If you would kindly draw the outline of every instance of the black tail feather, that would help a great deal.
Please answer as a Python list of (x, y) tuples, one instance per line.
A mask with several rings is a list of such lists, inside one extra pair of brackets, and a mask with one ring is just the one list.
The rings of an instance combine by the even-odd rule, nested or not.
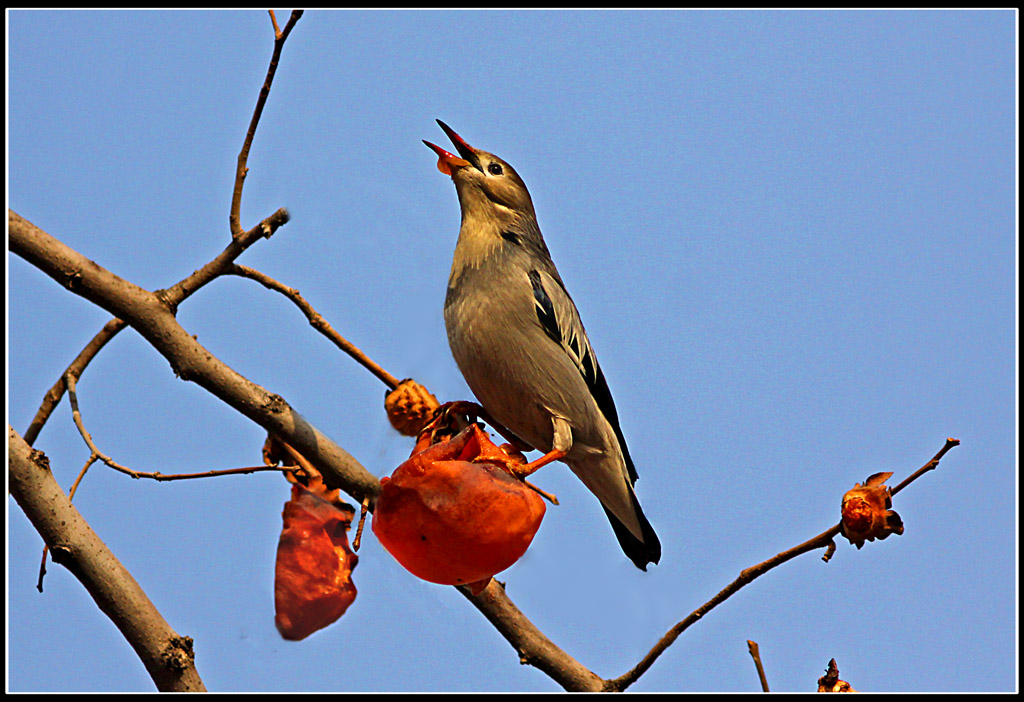
[(622, 549), (629, 559), (640, 569), (646, 572), (648, 563), (658, 563), (661, 556), (661, 546), (660, 541), (653, 528), (645, 516), (634, 493), (632, 497), (634, 509), (640, 523), (643, 536), (643, 542), (639, 539), (611, 512), (605, 507), (606, 514)]

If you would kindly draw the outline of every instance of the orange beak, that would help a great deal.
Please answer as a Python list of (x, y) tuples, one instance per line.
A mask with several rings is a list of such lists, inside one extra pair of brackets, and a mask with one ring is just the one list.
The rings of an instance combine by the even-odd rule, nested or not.
[(425, 144), (436, 152), (439, 156), (438, 169), (446, 175), (452, 175), (452, 170), (472, 165), (480, 169), (477, 151), (472, 147), (453, 130), (441, 120), (436, 121), (450, 139), (460, 156), (454, 155), (430, 142), (423, 140)]
[(452, 170), (470, 165), (469, 161), (458, 157), (438, 146), (425, 140), (424, 143), (438, 154), (439, 158), (437, 164), (438, 170), (447, 175), (452, 175)]

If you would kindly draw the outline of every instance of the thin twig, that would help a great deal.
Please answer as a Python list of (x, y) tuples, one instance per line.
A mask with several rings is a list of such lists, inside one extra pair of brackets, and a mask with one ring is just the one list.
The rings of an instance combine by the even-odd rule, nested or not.
[(99, 460), (99, 456), (94, 452), (89, 458), (83, 466), (71, 487), (68, 494), (69, 501), (72, 501), (75, 494), (79, 486), (87, 471), (96, 460)]
[(352, 547), (353, 551), (358, 552), (361, 544), (361, 540), (366, 518), (369, 508), (369, 499), (365, 497), (361, 503), (360, 516), (356, 533), (352, 543)]
[[(92, 453), (80, 471), (70, 489), (68, 495), (69, 502), (73, 501), (73, 498), (84, 476), (90, 467), (99, 457), (94, 453)], [(45, 566), (49, 548), (48, 545), (44, 544), (39, 574), (37, 582), (37, 589), (41, 594), (43, 591), (43, 582), (46, 572)]]
[(396, 388), (400, 381), (376, 363), (357, 347), (339, 334), (296, 289), (287, 286), (259, 271), (249, 267), (233, 263), (224, 272), (256, 281), (265, 287), (283, 295), (293, 302), (304, 314), (312, 327), (327, 338), (340, 349), (362, 365), (392, 390)]
[(748, 650), (755, 664), (756, 669), (758, 673), (763, 692), (770, 692), (763, 665), (760, 657), (758, 644), (752, 640), (748, 640)]
[(302, 454), (284, 440), (279, 440), (280, 444), (291, 457), (295, 461), (295, 465), (291, 467), (304, 473), (311, 478), (315, 476), (322, 480), (322, 476)]
[[(80, 434), (91, 452), (90, 459), (97, 458), (110, 467), (136, 478), (140, 477), (136, 471), (121, 465), (105, 454), (96, 446), (82, 419), (79, 407), (76, 389), (76, 382), (72, 373), (64, 377), (72, 412), (73, 420)], [(79, 474), (79, 481), (84, 474), (85, 469)], [(77, 480), (74, 488), (77, 488)], [(87, 462), (86, 467), (91, 464)]]
[(24, 435), (24, 439), (29, 445), (33, 444), (52, 413), (59, 403), (65, 391), (65, 375), (72, 374), (77, 380), (89, 363), (105, 345), (109, 341), (128, 325), (117, 317), (107, 322), (101, 330), (86, 345), (46, 393), (40, 407)]
[(944, 455), (952, 448), (959, 445), (961, 441), (951, 437), (946, 439), (946, 442), (942, 449), (927, 463), (899, 484), (890, 490), (890, 496), (894, 496), (914, 481), (925, 473), (936, 468)]
[(558, 506), (559, 502), (557, 496), (542, 489), (523, 478), (523, 483), (529, 488), (548, 501), (552, 504)]
[(761, 575), (795, 557), (812, 550), (825, 547), (839, 531), (838, 525), (805, 542), (779, 554), (770, 559), (742, 571), (736, 579), (707, 602), (671, 628), (633, 668), (622, 676), (608, 681), (607, 689), (619, 691), (624, 690), (636, 681), (684, 631), (745, 586)]
[[(233, 239), (217, 257), (176, 284), (158, 293), (165, 303), (174, 308), (213, 279), (223, 274), (225, 267), (229, 265), (248, 248), (261, 239), (266, 237), (288, 221), (288, 212), (282, 207), (238, 238)], [(66, 387), (65, 378), (69, 373), (78, 380), (90, 362), (109, 341), (129, 324), (118, 317), (108, 321), (104, 326), (86, 345), (47, 392), (23, 438), (32, 445), (64, 395)]]
[(72, 487), (68, 498), (73, 497), (82, 478), (89, 467), (95, 460), (99, 460), (110, 467), (137, 479), (145, 478), (160, 481), (169, 481), (254, 473), (263, 471), (292, 472), (298, 469), (293, 466), (272, 466), (264, 465), (212, 470), (194, 473), (170, 474), (137, 471), (118, 463), (99, 449), (85, 427), (79, 407), (74, 377), (69, 374), (65, 379), (74, 422), (80, 434), (92, 453)]
[[(637, 665), (620, 677), (606, 681), (605, 689), (611, 691), (623, 691), (636, 681), (679, 636), (692, 625), (703, 618), (709, 612), (752, 581), (778, 566), (797, 556), (819, 548), (827, 548), (834, 549), (834, 539), (840, 532), (842, 524), (837, 524), (824, 532), (761, 563), (743, 570), (736, 579), (707, 602), (671, 628), (652, 648)], [(943, 455), (951, 448), (959, 444), (958, 440), (950, 438), (933, 459), (893, 490), (893, 494), (927, 471), (935, 468)]]
[(240, 214), (241, 200), (243, 185), (247, 172), (247, 161), (252, 142), (274, 78), (284, 43), (295, 24), (303, 14), (303, 10), (294, 10), (283, 31), (278, 29), (276, 18), (271, 11), (271, 17), (275, 34), (275, 42), (273, 52), (264, 83), (260, 91), (251, 121), (241, 150), (237, 159), (236, 174), (229, 219), (229, 225), (233, 237), (239, 237), (243, 232), (241, 224)]
[(43, 582), (46, 572), (46, 565), (48, 553), (48, 545), (44, 544), (36, 588), (41, 594), (43, 591)]
[(163, 482), (168, 481), (205, 478), (210, 477), (218, 477), (230, 475), (250, 474), (255, 472), (272, 471), (287, 473), (300, 470), (293, 466), (272, 466), (261, 465), (257, 466), (250, 466), (227, 469), (217, 469), (194, 473), (172, 474), (163, 474), (158, 472), (148, 473), (139, 472), (136, 477), (143, 478), (148, 478)]

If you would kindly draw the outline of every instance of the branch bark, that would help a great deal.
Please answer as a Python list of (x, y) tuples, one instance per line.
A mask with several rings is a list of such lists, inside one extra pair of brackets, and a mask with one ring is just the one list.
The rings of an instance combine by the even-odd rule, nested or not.
[(341, 488), (359, 500), (368, 497), (373, 500), (379, 490), (378, 480), (347, 452), (309, 423), (283, 399), (240, 375), (197, 342), (178, 322), (170, 305), (158, 294), (147, 291), (123, 279), (83, 256), (9, 209), (9, 242), (11, 251), (37, 267), (63, 286), (103, 308), (124, 321), (138, 332), (169, 361), (175, 374), (183, 380), (195, 382), (270, 432), (282, 438), (301, 452), (318, 468), (332, 486)]
[(556, 645), (523, 614), (508, 597), (503, 584), (492, 578), (485, 589), (477, 595), (473, 596), (465, 585), (457, 588), (467, 599), (477, 607), (519, 654), (521, 664), (533, 666), (545, 673), (566, 690), (573, 692), (599, 692), (605, 690), (606, 682)]
[(92, 529), (59, 486), (50, 471), (48, 460), (42, 452), (34, 451), (9, 424), (9, 481), (11, 494), (44, 540), (54, 561), (66, 567), (83, 585), (103, 612), (112, 620), (136, 652), (160, 691), (206, 691), (195, 667), (191, 639), (177, 634), (165, 620), (135, 580)]

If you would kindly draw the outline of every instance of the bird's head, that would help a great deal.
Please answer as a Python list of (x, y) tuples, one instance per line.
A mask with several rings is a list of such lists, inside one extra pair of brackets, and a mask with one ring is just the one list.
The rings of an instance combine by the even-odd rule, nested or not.
[(442, 173), (451, 176), (456, 186), (464, 221), (492, 222), (499, 227), (505, 227), (526, 221), (535, 221), (535, 214), (531, 198), (525, 184), (512, 167), (500, 158), (488, 152), (472, 147), (444, 122), (437, 120), (454, 145), (459, 155), (457, 156), (430, 142), (423, 142), (439, 155), (438, 168)]

